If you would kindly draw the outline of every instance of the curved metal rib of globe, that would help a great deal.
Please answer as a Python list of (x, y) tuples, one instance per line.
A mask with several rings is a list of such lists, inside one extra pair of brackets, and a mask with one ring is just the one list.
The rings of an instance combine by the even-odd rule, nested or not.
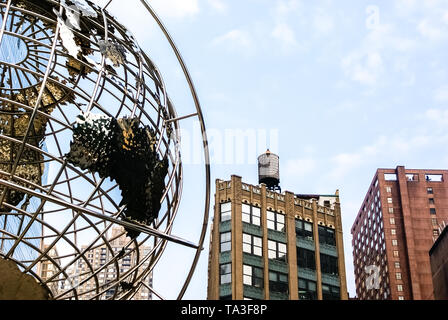
[[(182, 298), (197, 265), (207, 228), (210, 193), (210, 173), (205, 126), (199, 101), (192, 80), (179, 52), (163, 24), (145, 0), (139, 0), (143, 7), (162, 30), (183, 70), (193, 98), (195, 110), (188, 116), (178, 115), (168, 95), (162, 75), (156, 65), (139, 46), (130, 32), (106, 10), (112, 0), (104, 8), (88, 0), (1, 0), (0, 8), (0, 264), (15, 274), (15, 280), (0, 272), (0, 299), (28, 299), (37, 291), (40, 299), (125, 299), (164, 298), (152, 285), (152, 273), (170, 241), (192, 252), (193, 260), (177, 298)], [(180, 205), (183, 179), (179, 136), (180, 120), (196, 117), (202, 129), (205, 166), (205, 193), (202, 227), (198, 240), (183, 239), (171, 233)]]

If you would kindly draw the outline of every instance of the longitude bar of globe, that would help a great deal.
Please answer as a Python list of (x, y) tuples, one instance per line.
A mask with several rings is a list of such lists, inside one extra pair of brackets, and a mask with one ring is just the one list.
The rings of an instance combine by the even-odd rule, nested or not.
[[(33, 249), (38, 252), (40, 252), (40, 248), (37, 247), (33, 245), (33, 244), (23, 240), (22, 243), (23, 243)], [(25, 265), (26, 261), (22, 261), (15, 259), (13, 259), (16, 263), (20, 265), (23, 269), (25, 269), (29, 266)], [(40, 279), (41, 282), (44, 283), (40, 278), (40, 276), (35, 273), (32, 269), (31, 269), (27, 271), (32, 274), (37, 278), (35, 279)], [(47, 255), (48, 260), (53, 262), (53, 264), (57, 266), (60, 270), (60, 267), (54, 259), (48, 256)], [(13, 238), (14, 238), (14, 234), (11, 233), (6, 230), (2, 230), (2, 233), (4, 233), (11, 236)], [(64, 272), (63, 274), (67, 277), (69, 276)]]
[[(38, 223), (54, 232), (55, 234), (59, 234), (59, 231), (55, 228), (49, 224), (44, 221), (46, 220), (35, 219)], [(63, 234), (62, 239), (72, 246), (75, 251), (76, 251), (79, 255), (80, 251), (76, 245), (67, 237), (70, 233), (67, 233)], [(14, 207), (8, 204), (5, 204), (6, 206), (16, 210), (22, 214), (31, 217), (34, 216), (28, 212)], [(48, 255), (45, 255), (46, 258), (51, 261), (60, 269), (60, 267), (58, 263), (56, 263), (55, 259)], [(60, 256), (57, 258), (61, 259), (66, 257), (70, 257), (76, 254), (70, 254), (65, 256)], [(21, 261), (24, 263), (32, 262), (36, 260), (34, 258), (33, 260), (27, 261)], [(41, 254), (44, 251), (40, 250)], [(88, 260), (86, 264), (89, 264)], [(55, 237), (53, 236), (48, 236), (51, 237)], [(23, 238), (26, 239), (28, 238)], [(65, 273), (64, 274), (67, 276)]]
[(12, 1), (13, 0), (8, 0), (7, 5), (6, 3), (6, 8), (5, 13), (2, 17), (2, 25), (0, 31), (0, 46), (1, 46), (3, 38), (3, 36), (6, 26)]
[(109, 221), (144, 233), (149, 234), (186, 246), (197, 249), (198, 247), (197, 245), (176, 236), (168, 235), (160, 231), (154, 229), (146, 225), (138, 224), (134, 224), (124, 221), (119, 220), (112, 217), (102, 215), (89, 209), (70, 203), (48, 194), (44, 194), (36, 192), (30, 189), (19, 185), (15, 185), (7, 180), (0, 179), (0, 185), (9, 187), (13, 187), (17, 190), (23, 192), (29, 193), (34, 196), (61, 205), (71, 208), (77, 211), (81, 211), (87, 215), (102, 219), (105, 219)]
[[(82, 257), (86, 261), (89, 266), (90, 272), (91, 270), (90, 277), (85, 281), (87, 281), (93, 278), (95, 282), (97, 290), (99, 287), (99, 282), (96, 276), (103, 268), (103, 266), (95, 270), (88, 261), (88, 260), (85, 256), (86, 252), (91, 250), (95, 243), (101, 238), (104, 240), (104, 243), (98, 246), (107, 245), (112, 252), (110, 244), (103, 236), (108, 230), (112, 226), (111, 222), (101, 233), (97, 228), (93, 227), (95, 228), (98, 234), (97, 238), (93, 241), (84, 249), (76, 256), (68, 263), (57, 273), (53, 274), (47, 281), (47, 282), (51, 281), (58, 276), (63, 272), (65, 272), (68, 268)], [(78, 219), (79, 211), (78, 214), (74, 219)], [(79, 283), (78, 282), (78, 286), (83, 283), (83, 282)], [(61, 239), (57, 239), (55, 242), (59, 241)], [(116, 263), (116, 267), (118, 267), (117, 261)], [(70, 292), (73, 288), (72, 289), (65, 292)], [(73, 221), (70, 223), (70, 226)], [(85, 216), (84, 219), (89, 220), (85, 218)]]
[[(59, 234), (56, 239), (51, 243), (41, 256), (40, 256), (34, 261), (38, 261), (51, 250), (62, 237), (62, 236), (71, 226), (71, 225), (75, 223), (79, 216), (81, 216), (95, 229), (97, 229), (88, 218), (84, 217), (81, 212), (77, 211), (76, 215), (74, 214), (72, 219), (66, 226)], [(85, 208), (95, 193), (99, 190), (101, 185), (104, 181), (104, 177), (99, 183), (97, 183), (95, 188), (91, 193), (87, 200), (81, 205)], [(94, 243), (100, 239), (106, 230), (101, 233), (98, 230), (99, 235), (97, 239), (96, 239)], [(103, 239), (107, 244), (107, 241), (104, 237)], [(72, 261), (72, 262), (67, 265), (69, 265), (75, 261)], [(31, 267), (35, 265), (33, 264), (32, 263)], [(71, 203), (73, 203), (73, 198), (72, 201)], [(73, 209), (72, 212), (74, 211)], [(104, 211), (103, 214), (104, 216)], [(75, 234), (76, 236), (76, 231)]]
[[(27, 140), (36, 115), (40, 104), (41, 104), (42, 99), (47, 80), (49, 77), (50, 68), (53, 60), (55, 56), (56, 47), (57, 43), (57, 38), (59, 35), (60, 30), (59, 25), (57, 25), (54, 37), (50, 56), (48, 65), (46, 71), (44, 75), (38, 97), (28, 123), (27, 129), (26, 129), (22, 143), (21, 143), (12, 168), (11, 167), (10, 177), (13, 178), (19, 161), (23, 153), (25, 144)], [(0, 203), (3, 203), (8, 189), (6, 187), (0, 197)], [(25, 229), (25, 234), (31, 226), (30, 222)], [(13, 250), (17, 247), (18, 243), (16, 243), (12, 246)], [(1, 35), (2, 37), (4, 29), (2, 28), (0, 36)], [(62, 13), (62, 7), (60, 7), (60, 13)], [(10, 250), (8, 253), (10, 253), (12, 251)]]
[[(76, 173), (83, 177), (85, 180), (93, 185), (95, 185), (91, 179), (84, 173), (80, 171), (76, 168), (68, 164), (59, 158), (55, 157), (52, 155), (32, 145), (30, 145), (26, 144), (26, 147), (32, 150), (37, 150), (42, 153), (42, 154), (47, 156), (53, 160), (61, 163), (61, 164), (65, 163), (65, 165)], [(21, 181), (22, 181), (31, 185), (36, 189), (42, 189), (43, 192), (50, 192), (46, 189), (43, 189), (40, 185), (34, 184), (22, 178), (16, 176), (16, 180)], [(4, 139), (5, 140), (12, 141), (16, 143), (20, 143), (21, 142), (13, 138), (0, 134), (0, 138)], [(119, 207), (115, 203), (111, 197), (101, 189), (102, 193), (103, 191), (103, 196), (107, 197), (110, 202), (115, 205), (115, 206), (118, 211)], [(57, 193), (54, 189), (51, 193)], [(0, 172), (4, 173), (8, 173), (0, 170)]]
[[(0, 47), (3, 39), (3, 35), (5, 30), (9, 12), (11, 5), (12, 0), (8, 0), (7, 4), (6, 5), (6, 9), (4, 14), (2, 17), (2, 25), (0, 31)], [(4, 247), (4, 240), (2, 239), (0, 247), (0, 250), (3, 251)], [(7, 216), (5, 216), (4, 221), (4, 225), (3, 229), (6, 229), (7, 221)], [(6, 194), (7, 190), (6, 188), (5, 188), (2, 194), (2, 195), (3, 199), (5, 197), (3, 195)], [(1, 199), (0, 204), (4, 202)]]
[(153, 293), (161, 300), (165, 300), (154, 288), (148, 285), (144, 282), (142, 282), (140, 283)]
[[(125, 273), (121, 275), (120, 279), (124, 279), (130, 275), (134, 274), (135, 275), (134, 279), (135, 279), (134, 282), (139, 281), (142, 277), (143, 279), (143, 273), (138, 276), (136, 272), (135, 271), (139, 269), (149, 258), (153, 256), (153, 252), (155, 251), (157, 247), (155, 246), (144, 258), (144, 259), (125, 272)], [(99, 296), (115, 285), (113, 284), (109, 285), (111, 286), (105, 287), (107, 288), (103, 290), (103, 292), (97, 294), (97, 296)], [(146, 270), (148, 274), (149, 273), (153, 270), (154, 266), (153, 264), (151, 267)], [(159, 246), (159, 244), (165, 241), (160, 241), (158, 245), (157, 246)]]
[[(101, 69), (99, 70), (96, 83), (88, 105), (85, 113), (89, 113), (92, 109), (94, 100), (97, 100), (96, 95), (98, 90), (99, 84), (104, 75), (105, 63), (105, 56), (103, 53), (101, 60)], [(107, 18), (105, 15), (104, 10), (102, 10), (103, 17), (104, 23), (105, 40), (107, 43), (108, 39), (108, 33)]]
[[(144, 263), (146, 261), (144, 261), (140, 264), (136, 265), (132, 268), (131, 268), (126, 272), (121, 274), (121, 276), (119, 280), (123, 279), (134, 273), (134, 271), (140, 267), (140, 265)], [(117, 284), (111, 283), (110, 285), (105, 288), (102, 292), (97, 292), (97, 294), (92, 298), (100, 297), (101, 295), (112, 287), (116, 285)], [(106, 267), (109, 265), (105, 265), (94, 271), (94, 274), (97, 274), (101, 271)], [(123, 250), (127, 249), (134, 240), (130, 240), (127, 245), (123, 246)], [(113, 257), (109, 263), (113, 260), (117, 260), (120, 256), (120, 252)], [(55, 298), (62, 297), (72, 290), (66, 290), (68, 291), (62, 293), (58, 296)], [(78, 284), (79, 285), (80, 285), (86, 282), (91, 279), (91, 275), (89, 278), (85, 279)], [(154, 247), (150, 252), (145, 259), (146, 260), (153, 252), (156, 248)], [(91, 290), (83, 293), (87, 293), (93, 291), (94, 289)], [(95, 241), (91, 242), (95, 244)], [(84, 254), (85, 252), (81, 253)]]
[[(201, 249), (205, 238), (206, 230), (208, 222), (209, 198), (210, 188), (210, 169), (208, 147), (203, 116), (200, 106), (199, 100), (197, 96), (195, 88), (188, 70), (179, 51), (172, 38), (163, 24), (146, 0), (140, 0), (156, 21), (169, 42), (177, 57), (189, 85), (198, 113), (198, 117), (200, 121), (202, 134), (203, 134), (203, 140), (206, 174), (206, 197), (204, 215), (203, 226), (199, 244)], [(199, 258), (200, 250), (198, 249), (195, 256), (194, 261), (183, 287), (178, 297), (178, 300), (182, 298), (191, 279)]]

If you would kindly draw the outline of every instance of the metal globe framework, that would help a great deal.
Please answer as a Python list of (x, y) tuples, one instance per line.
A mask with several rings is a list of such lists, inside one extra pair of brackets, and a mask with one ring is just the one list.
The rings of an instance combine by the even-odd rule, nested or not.
[[(178, 115), (169, 97), (161, 73), (145, 52), (139, 47), (131, 33), (106, 10), (112, 0), (103, 8), (87, 0), (3, 0), (0, 4), (1, 13), (0, 52), (0, 257), (14, 261), (24, 273), (30, 274), (49, 290), (52, 299), (83, 299), (88, 295), (94, 299), (132, 299), (141, 286), (148, 286), (144, 280), (154, 269), (169, 241), (195, 251), (193, 262), (177, 298), (182, 298), (194, 272), (203, 246), (207, 226), (210, 194), (210, 174), (206, 134), (201, 108), (191, 77), (179, 52), (167, 30), (146, 0), (139, 2), (159, 26), (172, 48), (183, 71), (195, 105), (195, 111), (186, 115)], [(137, 118), (139, 125), (151, 128), (154, 132), (156, 153), (160, 159), (167, 159), (168, 168), (157, 218), (148, 224), (124, 218), (125, 205), (120, 204), (119, 186), (116, 181), (76, 166), (67, 159), (78, 114), (114, 119)], [(171, 233), (181, 200), (183, 177), (180, 149), (180, 120), (194, 117), (198, 119), (202, 129), (205, 166), (205, 193), (202, 229), (196, 243), (176, 236)], [(86, 254), (99, 246), (108, 248), (113, 254), (101, 267), (95, 267)], [(118, 237), (134, 232), (120, 252), (112, 252), (110, 232), (116, 225), (123, 228)], [(41, 263), (51, 264), (54, 271), (51, 277), (43, 279), (36, 270)], [(85, 272), (79, 281), (74, 282), (69, 270), (80, 263), (85, 265)], [(107, 283), (102, 283), (99, 275), (107, 268), (115, 268), (117, 274)], [(119, 261), (131, 255), (134, 261), (128, 270), (120, 272)], [(89, 291), (79, 290), (81, 284), (89, 281), (95, 284)], [(150, 286), (150, 291), (159, 298), (164, 298)], [(58, 248), (58, 256), (50, 254), (53, 248)], [(143, 253), (142, 247), (151, 247)]]

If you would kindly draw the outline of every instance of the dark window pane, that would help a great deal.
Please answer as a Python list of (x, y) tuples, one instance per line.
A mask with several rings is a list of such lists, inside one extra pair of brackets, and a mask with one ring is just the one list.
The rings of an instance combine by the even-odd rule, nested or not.
[(297, 260), (298, 268), (304, 268), (314, 270), (316, 270), (315, 258), (315, 254), (314, 251), (309, 250), (301, 248), (297, 248)]

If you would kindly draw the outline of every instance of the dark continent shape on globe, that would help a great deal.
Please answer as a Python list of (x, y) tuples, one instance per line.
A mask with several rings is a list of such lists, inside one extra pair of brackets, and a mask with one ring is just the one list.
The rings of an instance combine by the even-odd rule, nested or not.
[[(161, 206), (160, 201), (164, 191), (164, 181), (168, 171), (168, 158), (160, 159), (156, 150), (157, 142), (155, 132), (148, 126), (140, 127), (138, 118), (124, 118), (116, 119), (111, 117), (89, 113), (83, 113), (77, 117), (77, 122), (73, 129), (73, 141), (69, 152), (66, 156), (68, 162), (82, 169), (98, 173), (101, 178), (108, 177), (116, 181), (122, 192), (122, 199), (119, 205), (125, 205), (124, 220), (129, 221), (133, 220), (146, 225), (151, 224), (157, 217)], [(126, 230), (131, 238), (138, 236), (139, 232), (127, 229)]]

